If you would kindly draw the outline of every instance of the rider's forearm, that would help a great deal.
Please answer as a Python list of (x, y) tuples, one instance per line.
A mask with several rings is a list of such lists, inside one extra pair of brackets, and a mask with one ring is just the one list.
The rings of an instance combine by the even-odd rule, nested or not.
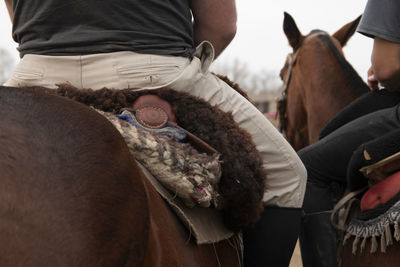
[(194, 18), (194, 23), (193, 27), (194, 31), (194, 39), (195, 45), (199, 44), (202, 41), (207, 40), (211, 42), (215, 50), (215, 57), (217, 57), (229, 44), (233, 39), (236, 33), (236, 22), (237, 18), (235, 0), (221, 0), (217, 1), (213, 0), (191, 0), (191, 7)]
[(392, 42), (376, 37), (375, 36), (371, 60), (372, 62), (373, 72), (375, 77), (379, 82), (382, 85), (386, 88), (391, 89), (400, 89), (400, 44)]
[(14, 17), (13, 13), (11, 0), (5, 0), (5, 2), (10, 18), (12, 23)]

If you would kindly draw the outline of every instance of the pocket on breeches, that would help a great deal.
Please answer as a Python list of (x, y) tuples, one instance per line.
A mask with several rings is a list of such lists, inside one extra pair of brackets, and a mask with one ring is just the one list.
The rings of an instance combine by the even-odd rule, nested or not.
[(19, 86), (23, 86), (36, 85), (44, 79), (45, 73), (43, 68), (34, 65), (28, 64), (19, 64), (15, 69), (12, 74), (9, 82), (6, 83), (11, 83)]
[(140, 88), (151, 87), (166, 84), (177, 76), (182, 71), (182, 67), (175, 65), (157, 65), (139, 66), (136, 64), (124, 64), (116, 67), (116, 71), (119, 78), (127, 82), (130, 88)]

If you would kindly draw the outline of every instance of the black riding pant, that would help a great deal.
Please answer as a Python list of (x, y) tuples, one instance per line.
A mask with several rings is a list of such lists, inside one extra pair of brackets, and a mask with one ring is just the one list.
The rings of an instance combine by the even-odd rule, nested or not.
[(338, 185), (346, 186), (346, 176), (348, 164), (353, 152), (362, 144), (391, 132), (400, 128), (400, 114), (399, 105), (373, 112), (358, 118), (342, 126), (317, 142), (299, 151), (299, 155), (307, 170), (308, 177), (306, 191), (303, 206), (304, 215), (302, 219), (302, 223), (300, 241), (304, 266), (336, 266), (336, 246), (334, 232), (329, 220), (330, 211), (341, 196), (342, 191), (338, 190)]
[(373, 112), (352, 121), (339, 128), (316, 143), (301, 150), (298, 153), (307, 170), (308, 177), (306, 191), (303, 205), (303, 209), (306, 214), (330, 210), (333, 208), (332, 195), (332, 183), (337, 183), (345, 185), (347, 168), (350, 159), (356, 149), (362, 144), (400, 128), (400, 110), (398, 104), (397, 106)]
[(300, 228), (301, 209), (297, 208), (265, 207), (260, 219), (256, 225), (243, 231), (244, 255), (244, 267), (288, 267), (298, 236)]

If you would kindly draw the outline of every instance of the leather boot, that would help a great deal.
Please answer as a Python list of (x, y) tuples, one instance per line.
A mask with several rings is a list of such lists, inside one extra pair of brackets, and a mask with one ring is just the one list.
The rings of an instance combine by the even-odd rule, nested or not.
[(269, 207), (265, 207), (260, 219), (254, 227), (247, 229), (243, 231), (244, 255), (244, 267), (265, 267), (269, 266), (278, 267), (288, 267), (299, 233), (300, 227), (301, 209), (291, 208)]

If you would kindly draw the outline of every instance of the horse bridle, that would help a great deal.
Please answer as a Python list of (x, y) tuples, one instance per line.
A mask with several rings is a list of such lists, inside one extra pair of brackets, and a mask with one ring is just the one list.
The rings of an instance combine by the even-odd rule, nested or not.
[(318, 31), (318, 32), (313, 33), (304, 39), (294, 54), (288, 54), (286, 61), (288, 65), (288, 67), (286, 75), (283, 80), (283, 84), (281, 90), (281, 96), (279, 100), (278, 98), (278, 112), (281, 123), (280, 127), (280, 131), (282, 132), (286, 131), (286, 124), (283, 120), (285, 117), (286, 110), (287, 92), (289, 84), (291, 79), (293, 67), (295, 66), (299, 52), (300, 52), (301, 48), (306, 42), (315, 37), (317, 37), (323, 35), (330, 35), (326, 32), (322, 31)]

